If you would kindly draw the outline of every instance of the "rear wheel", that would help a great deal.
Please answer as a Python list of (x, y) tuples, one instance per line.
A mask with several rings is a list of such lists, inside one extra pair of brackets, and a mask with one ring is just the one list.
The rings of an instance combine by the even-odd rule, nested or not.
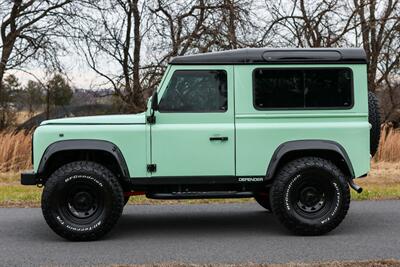
[(123, 208), (124, 198), (121, 186), (114, 175), (106, 168), (94, 162), (81, 161), (67, 164), (61, 167), (53, 173), (46, 183), (42, 196), (42, 210), (45, 220), (53, 231), (64, 238), (71, 240), (82, 241), (95, 240), (101, 237), (110, 231), (121, 215)]
[(277, 217), (288, 229), (297, 234), (304, 235), (320, 235), (329, 232), (339, 225), (346, 215), (349, 208), (350, 200), (350, 195), (349, 188), (344, 175), (332, 162), (324, 159), (313, 157), (305, 157), (293, 161), (284, 166), (279, 172), (274, 182), (271, 192), (271, 197), (272, 211)]

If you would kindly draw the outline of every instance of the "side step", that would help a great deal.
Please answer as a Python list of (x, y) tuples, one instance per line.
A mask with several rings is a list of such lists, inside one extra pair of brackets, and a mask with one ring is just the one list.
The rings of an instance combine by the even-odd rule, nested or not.
[(249, 198), (253, 197), (253, 192), (246, 192), (226, 191), (228, 192), (222, 191), (217, 191), (215, 192), (183, 192), (161, 193), (148, 193), (147, 192), (146, 197), (152, 199), (209, 199), (230, 198)]

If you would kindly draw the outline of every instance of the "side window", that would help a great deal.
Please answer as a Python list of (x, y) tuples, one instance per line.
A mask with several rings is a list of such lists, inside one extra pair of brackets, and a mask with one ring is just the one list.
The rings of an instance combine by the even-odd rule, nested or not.
[(255, 69), (253, 77), (254, 105), (257, 109), (282, 108), (349, 108), (353, 105), (352, 92), (352, 73), (350, 69), (344, 68), (342, 69), (333, 69)]
[(254, 90), (255, 104), (257, 108), (277, 108), (281, 107), (290, 108), (302, 108), (304, 104), (303, 87), (304, 82), (302, 73), (298, 70), (282, 70), (284, 71), (260, 69), (255, 71), (254, 80)]
[(179, 71), (175, 71), (159, 103), (159, 112), (225, 112), (227, 109), (227, 75), (225, 71), (221, 70), (181, 70)]

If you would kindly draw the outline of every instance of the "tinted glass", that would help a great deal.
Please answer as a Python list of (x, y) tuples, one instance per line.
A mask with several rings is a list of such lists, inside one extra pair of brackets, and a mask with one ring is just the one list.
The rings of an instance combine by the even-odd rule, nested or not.
[(352, 74), (350, 69), (274, 69), (257, 69), (254, 73), (254, 103), (257, 108), (341, 108), (352, 107)]
[(225, 71), (215, 70), (197, 70), (195, 71), (175, 71), (165, 91), (159, 104), (159, 110), (166, 112), (225, 112), (227, 109), (227, 75)]

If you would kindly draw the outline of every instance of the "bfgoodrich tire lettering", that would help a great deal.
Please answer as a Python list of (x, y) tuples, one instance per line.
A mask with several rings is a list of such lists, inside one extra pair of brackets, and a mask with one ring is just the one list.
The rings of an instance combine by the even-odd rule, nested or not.
[(349, 208), (350, 200), (350, 192), (344, 174), (331, 162), (327, 160), (315, 157), (305, 157), (293, 161), (284, 166), (278, 173), (271, 190), (271, 197), (272, 210), (280, 221), (290, 230), (296, 234), (307, 235), (320, 235), (329, 232), (339, 225), (346, 215)]
[(42, 196), (42, 211), (45, 219), (51, 229), (59, 235), (70, 240), (82, 241), (95, 240), (101, 237), (111, 230), (121, 215), (124, 203), (124, 199), (122, 189), (119, 183), (113, 174), (106, 168), (94, 162), (81, 161), (67, 164), (63, 166), (53, 173), (46, 184)]

